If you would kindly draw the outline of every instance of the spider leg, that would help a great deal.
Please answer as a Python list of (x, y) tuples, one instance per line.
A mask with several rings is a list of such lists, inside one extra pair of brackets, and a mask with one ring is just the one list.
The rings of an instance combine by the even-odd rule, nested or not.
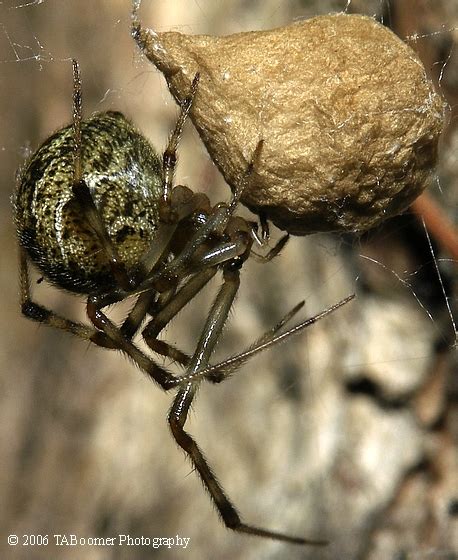
[(163, 154), (163, 173), (164, 177), (163, 186), (163, 200), (168, 203), (173, 183), (173, 178), (175, 170), (177, 158), (176, 154), (179, 141), (182, 133), (183, 127), (187, 118), (197, 91), (199, 76), (198, 72), (193, 79), (189, 93), (180, 105), (180, 113), (173, 131), (169, 139), (168, 144)]
[[(122, 333), (112, 323), (105, 329), (100, 330), (81, 323), (70, 320), (33, 301), (31, 292), (28, 260), (25, 250), (20, 247), (20, 282), (21, 310), (24, 316), (32, 320), (75, 335), (84, 340), (88, 341), (105, 348), (123, 350), (135, 360), (144, 371), (154, 379), (166, 390), (176, 386), (176, 380), (173, 375), (158, 366), (138, 350), (129, 340), (135, 333), (137, 329), (126, 334)], [(175, 355), (170, 351), (166, 354), (179, 363), (187, 362), (187, 357), (179, 359), (180, 355), (179, 350), (175, 350)], [(114, 330), (119, 331), (113, 336)], [(160, 347), (161, 341), (156, 341)], [(129, 320), (130, 314), (125, 322)], [(105, 317), (106, 321), (110, 321)]]
[(188, 281), (178, 292), (174, 293), (174, 297), (165, 302), (164, 306), (158, 309), (153, 315), (153, 317), (142, 332), (143, 338), (152, 351), (167, 357), (184, 366), (188, 365), (190, 360), (189, 356), (172, 345), (156, 338), (161, 331), (175, 316), (211, 279), (218, 270), (214, 267), (202, 271), (191, 277)]
[(189, 356), (169, 343), (157, 339), (158, 335), (161, 331), (181, 310), (188, 302), (194, 298), (213, 277), (217, 270), (216, 266), (222, 262), (238, 256), (241, 252), (245, 251), (246, 245), (242, 244), (227, 243), (202, 255), (198, 262), (199, 266), (206, 265), (214, 265), (208, 268), (205, 268), (191, 277), (187, 282), (174, 296), (166, 305), (158, 310), (145, 328), (142, 334), (145, 341), (152, 351), (164, 356), (168, 357), (184, 366), (188, 366), (190, 360)]
[(151, 272), (159, 263), (163, 261), (169, 249), (169, 247), (178, 224), (163, 224), (157, 231), (154, 240), (149, 248), (134, 268), (130, 272), (132, 279), (132, 283), (135, 285), (140, 284)]
[(215, 248), (202, 250), (205, 245), (205, 241), (213, 234), (223, 235), (230, 217), (230, 208), (226, 205), (220, 205), (201, 227), (194, 233), (183, 249), (170, 263), (166, 264), (131, 291), (131, 295), (137, 294), (152, 289), (163, 291), (177, 283), (179, 279), (199, 269), (211, 267), (241, 255), (246, 252), (251, 241), (246, 235), (241, 235), (226, 243), (222, 243)]
[(191, 299), (195, 297), (212, 278), (215, 274), (217, 269), (213, 267), (202, 271), (192, 276), (167, 304), (158, 311), (144, 329), (142, 334), (147, 343), (158, 335), (161, 331)]
[[(173, 436), (179, 446), (186, 452), (215, 504), (224, 523), (227, 527), (235, 531), (297, 544), (308, 544), (323, 545), (328, 543), (321, 541), (313, 541), (267, 530), (243, 523), (236, 509), (222, 488), (199, 447), (193, 438), (184, 428), (190, 406), (200, 383), (199, 379), (188, 382), (178, 393), (171, 408), (168, 419)], [(219, 292), (210, 312), (195, 352), (191, 359), (187, 373), (191, 375), (207, 365), (211, 354), (226, 322), (229, 311), (239, 286), (239, 272), (224, 270), (224, 283)]]
[[(135, 291), (131, 288), (137, 285), (163, 263), (170, 251), (170, 244), (180, 221), (188, 217), (197, 210), (208, 211), (210, 207), (208, 199), (205, 195), (195, 194), (186, 187), (178, 186), (173, 189), (170, 200), (170, 210), (176, 222), (161, 224), (149, 249), (143, 256), (135, 268), (127, 272), (117, 253), (116, 249), (108, 235), (98, 210), (85, 183), (81, 180), (73, 189), (76, 201), (81, 207), (89, 224), (99, 240), (110, 264), (114, 275), (121, 289), (120, 293), (124, 297), (131, 295), (140, 294), (134, 306), (123, 323), (121, 330), (125, 337), (131, 339), (135, 334), (158, 296), (157, 292), (150, 287), (139, 289)], [(98, 336), (100, 342), (103, 337), (100, 332)], [(172, 281), (171, 291), (175, 288)]]
[(168, 202), (169, 202), (167, 220), (161, 224), (149, 249), (142, 257), (140, 261), (132, 271), (130, 271), (134, 285), (138, 285), (145, 279), (152, 275), (155, 268), (161, 263), (165, 262), (167, 256), (170, 252), (170, 245), (173, 240), (174, 235), (181, 222), (196, 212), (202, 212), (206, 214), (211, 211), (210, 201), (207, 196), (202, 193), (193, 193), (189, 188), (179, 185), (172, 189)]
[(23, 314), (28, 318), (47, 325), (76, 335), (83, 340), (91, 340), (97, 331), (95, 329), (81, 323), (70, 320), (33, 301), (31, 292), (28, 259), (25, 251), (21, 246), (19, 255), (20, 265), (20, 286), (21, 308)]
[[(113, 342), (114, 347), (122, 351), (130, 357), (140, 368), (145, 373), (160, 385), (164, 390), (168, 390), (179, 385), (179, 380), (173, 374), (157, 364), (140, 350), (130, 339), (125, 337), (119, 328), (103, 313), (102, 308), (110, 302), (110, 295), (105, 296), (97, 294), (88, 297), (87, 304), (87, 313), (94, 326)], [(205, 329), (209, 332), (209, 338), (202, 354), (201, 361), (205, 359), (205, 368), (208, 362), (209, 355), (207, 356), (205, 348), (210, 347), (211, 351), (219, 336), (224, 323), (227, 317), (228, 312), (239, 283), (237, 274), (237, 280), (234, 291), (234, 295), (230, 301), (228, 297), (224, 295), (230, 287), (234, 286), (234, 282), (226, 280), (218, 295), (218, 301), (222, 298), (225, 303), (226, 301), (227, 311), (225, 307), (218, 313), (214, 304), (211, 322), (212, 328)], [(200, 367), (200, 362), (198, 362), (192, 372), (197, 371)], [(210, 342), (216, 336), (213, 346), (209, 346)], [(218, 320), (222, 321), (221, 325), (216, 329)], [(225, 274), (225, 278), (230, 276), (230, 273)], [(195, 384), (199, 384), (198, 380)]]
[[(168, 343), (155, 339), (153, 339), (147, 342), (153, 351), (162, 355), (169, 357), (182, 365), (187, 367), (190, 363), (191, 357), (172, 346)], [(291, 320), (304, 305), (304, 301), (299, 303), (289, 312), (273, 327), (265, 333), (254, 343), (249, 348), (255, 347), (267, 341), (275, 335), (285, 324)], [(234, 369), (240, 366), (240, 363), (231, 367), (230, 362), (227, 367), (231, 370), (226, 372), (224, 365), (228, 360), (216, 365), (217, 370), (211, 370), (211, 375), (207, 377), (208, 380), (216, 383), (221, 381), (232, 373)], [(239, 358), (240, 354), (235, 357)], [(208, 368), (214, 367), (209, 365)]]
[(289, 234), (286, 234), (280, 238), (276, 243), (269, 251), (266, 255), (259, 254), (252, 250), (251, 253), (256, 259), (257, 261), (262, 262), (269, 262), (279, 254), (287, 243), (289, 239)]
[(126, 289), (130, 288), (130, 280), (124, 265), (120, 259), (116, 249), (108, 235), (99, 212), (93, 200), (89, 190), (82, 176), (82, 135), (81, 131), (82, 115), (82, 92), (80, 71), (78, 62), (74, 59), (72, 60), (73, 76), (73, 151), (74, 155), (73, 162), (73, 186), (72, 188), (75, 199), (85, 217), (88, 224), (97, 237), (107, 257), (114, 275), (119, 285)]
[[(224, 236), (245, 187), (253, 171), (255, 164), (258, 160), (263, 146), (263, 140), (260, 140), (254, 152), (253, 157), (243, 175), (228, 204), (222, 203), (217, 205), (202, 226), (198, 228), (181, 252), (172, 262), (166, 265), (137, 286), (133, 293), (139, 293), (156, 285), (160, 282), (174, 282), (177, 277), (183, 277), (194, 255), (211, 235)], [(223, 262), (241, 254), (234, 251), (231, 256), (229, 246), (225, 249), (229, 252), (224, 254), (224, 246), (220, 245), (220, 257), (214, 255), (212, 263), (206, 263), (205, 266)], [(246, 243), (245, 250), (249, 247), (246, 240), (237, 239), (237, 236), (233, 236), (232, 242), (237, 244)], [(286, 241), (280, 241), (278, 252)], [(241, 224), (234, 219), (234, 223)], [(240, 232), (242, 237), (244, 232)]]
[(336, 310), (355, 298), (354, 293), (316, 315), (300, 323), (281, 334), (275, 334), (295, 312), (297, 306), (279, 322), (277, 329), (277, 325), (252, 344), (243, 352), (227, 359), (218, 364), (213, 365), (189, 375), (180, 376), (180, 380), (184, 383), (189, 382), (204, 377), (211, 381), (218, 383), (222, 381), (230, 375), (250, 358), (256, 354), (274, 345), (284, 341), (288, 338), (300, 332)]
[(173, 211), (178, 222), (170, 224), (162, 224), (158, 230), (156, 236), (149, 249), (143, 256), (137, 266), (127, 274), (124, 266), (117, 255), (116, 249), (106, 231), (88, 188), (84, 183), (80, 182), (75, 196), (82, 207), (88, 221), (103, 247), (119, 285), (124, 292), (124, 297), (140, 292), (140, 296), (121, 327), (123, 335), (128, 338), (132, 338), (135, 334), (148, 313), (157, 296), (157, 292), (150, 288), (133, 291), (131, 287), (140, 283), (152, 270), (163, 262), (170, 249), (170, 244), (179, 222), (187, 217), (198, 209), (205, 209), (209, 204), (206, 196), (195, 195), (186, 187), (178, 186), (173, 189), (171, 200)]
[(102, 305), (97, 296), (89, 296), (87, 303), (87, 312), (88, 316), (96, 328), (100, 330), (113, 344), (115, 348), (123, 352), (134, 361), (145, 374), (161, 386), (163, 390), (169, 390), (177, 385), (177, 379), (173, 374), (157, 364), (137, 347), (130, 339), (125, 337), (120, 330), (101, 310)]
[[(130, 276), (118, 253), (117, 249), (107, 231), (102, 218), (88, 187), (82, 175), (82, 158), (81, 154), (82, 142), (81, 126), (82, 120), (82, 97), (80, 72), (78, 62), (73, 59), (73, 134), (74, 170), (72, 191), (74, 195), (74, 201), (79, 207), (88, 225), (96, 236), (107, 259), (118, 285), (126, 291), (130, 291), (136, 284), (136, 279)], [(178, 187), (171, 193), (171, 188), (176, 158), (172, 153), (176, 148), (186, 116), (189, 112), (197, 87), (198, 75), (193, 80), (190, 95), (182, 102), (182, 110), (175, 129), (168, 146), (169, 151), (164, 153), (164, 163), (165, 183), (164, 198), (167, 202), (169, 215), (172, 209), (176, 214), (178, 210), (182, 213), (179, 218), (190, 214), (200, 199), (191, 195), (191, 191), (183, 187)], [(155, 242), (140, 262), (134, 276), (143, 278), (160, 258), (168, 246), (175, 230), (177, 223), (170, 223), (163, 226), (158, 233)]]
[[(118, 346), (112, 338), (99, 330), (79, 322), (72, 321), (37, 303), (33, 300), (31, 291), (28, 258), (25, 251), (21, 246), (19, 255), (20, 265), (20, 292), (21, 310), (24, 316), (35, 321), (73, 334), (84, 340), (92, 342), (99, 346), (110, 349), (118, 349)], [(130, 333), (124, 337), (132, 338), (136, 331)]]
[(81, 179), (82, 175), (81, 156), (81, 151), (82, 141), (81, 134), (82, 112), (82, 86), (80, 70), (78, 61), (76, 59), (72, 59), (73, 81), (73, 141), (74, 163), (74, 174), (73, 179), (74, 183), (78, 183)]
[(157, 292), (150, 290), (139, 295), (133, 307), (123, 322), (120, 331), (125, 338), (132, 339), (137, 332), (145, 318), (155, 304), (157, 296)]
[(306, 539), (268, 530), (242, 522), (239, 514), (220, 484), (199, 447), (193, 438), (183, 427), (186, 421), (188, 412), (194, 396), (193, 384), (189, 383), (186, 388), (179, 391), (171, 409), (169, 417), (169, 424), (174, 438), (178, 444), (189, 456), (203, 483), (210, 495), (226, 527), (238, 532), (284, 541), (294, 544), (305, 545), (328, 545), (327, 541)]
[(173, 345), (165, 341), (157, 339), (151, 339), (148, 344), (149, 348), (154, 352), (160, 355), (168, 358), (172, 360), (178, 364), (184, 367), (188, 367), (190, 360), (190, 356)]
[(189, 361), (188, 356), (173, 346), (157, 339), (158, 334), (168, 323), (210, 280), (216, 272), (218, 265), (230, 261), (235, 262), (240, 258), (243, 263), (243, 255), (247, 253), (252, 242), (247, 232), (240, 230), (232, 231), (230, 227), (228, 235), (235, 240), (219, 244), (214, 248), (199, 253), (200, 249), (196, 250), (190, 266), (198, 270), (167, 303), (153, 314), (153, 318), (145, 328), (142, 334), (146, 342), (153, 351), (171, 358), (175, 361), (186, 366)]
[[(143, 353), (131, 340), (133, 335), (154, 301), (147, 293), (155, 292), (149, 285), (140, 296), (140, 302), (129, 315), (120, 329), (102, 312), (102, 308), (111, 302), (111, 294), (104, 295), (96, 294), (89, 297), (87, 303), (87, 314), (94, 325), (100, 332), (96, 332), (92, 340), (100, 344), (105, 340), (112, 341), (104, 344), (119, 349), (129, 355), (140, 368), (157, 382), (165, 390), (179, 383), (174, 375), (157, 364)], [(176, 295), (170, 299), (168, 311), (169, 315), (174, 316), (210, 279), (216, 271), (216, 266), (222, 261), (230, 260), (246, 251), (249, 240), (242, 232), (236, 241), (220, 244), (217, 249), (211, 249), (201, 255), (190, 264), (188, 258), (184, 261), (194, 267), (209, 267), (196, 275), (194, 282), (187, 283), (188, 289), (183, 292), (182, 297), (177, 299)], [(167, 344), (160, 342), (152, 342), (153, 337), (149, 337), (151, 350), (157, 349), (162, 355), (166, 349), (167, 355), (176, 361), (182, 363), (187, 361), (186, 355), (171, 346), (167, 349)], [(172, 270), (179, 270), (179, 275), (168, 276), (172, 287), (177, 285), (178, 279), (188, 273), (182, 261), (180, 265)], [(174, 265), (176, 260), (180, 260), (181, 254), (169, 264)], [(223, 219), (218, 211), (215, 220)], [(139, 286), (133, 293), (140, 290)], [(201, 227), (207, 227), (208, 222)], [(166, 319), (166, 324), (171, 319)], [(164, 266), (161, 270), (168, 267)]]
[(195, 264), (191, 262), (196, 252), (204, 246), (206, 240), (213, 234), (223, 235), (226, 226), (230, 217), (230, 210), (228, 206), (222, 204), (216, 208), (214, 212), (208, 218), (206, 222), (199, 227), (177, 257), (139, 285), (135, 290), (138, 292), (157, 286), (158, 283), (162, 283), (162, 286), (168, 282), (175, 283), (177, 278), (185, 276), (189, 269), (195, 268)]

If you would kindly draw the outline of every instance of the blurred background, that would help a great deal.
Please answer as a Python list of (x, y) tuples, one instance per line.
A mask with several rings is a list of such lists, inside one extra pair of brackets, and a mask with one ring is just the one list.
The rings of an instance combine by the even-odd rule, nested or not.
[[(412, 211), (362, 236), (317, 235), (292, 239), (281, 255), (269, 264), (248, 263), (243, 270), (241, 290), (217, 355), (223, 357), (239, 350), (272, 325), (300, 299), (307, 302), (300, 318), (316, 313), (354, 291), (358, 299), (291, 340), (260, 355), (224, 384), (203, 386), (190, 416), (189, 429), (203, 448), (218, 477), (247, 522), (293, 534), (330, 540), (328, 548), (298, 547), (234, 534), (224, 528), (195, 474), (168, 432), (166, 417), (171, 400), (120, 354), (87, 345), (78, 339), (22, 319), (19, 308), (17, 252), (10, 203), (17, 169), (47, 135), (71, 120), (71, 56), (79, 60), (82, 71), (85, 115), (114, 108), (128, 115), (160, 151), (165, 144), (178, 112), (161, 75), (138, 53), (129, 32), (130, 4), (129, 0), (78, 2), (8, 0), (0, 3), (0, 197), (2, 262), (0, 273), (2, 301), (0, 349), (0, 558), (26, 559), (225, 558), (358, 559), (455, 559), (458, 548), (458, 372), (456, 351), (457, 263), (453, 235), (458, 216), (458, 136), (455, 113), (458, 90), (458, 2), (454, 0), (336, 0), (332, 1), (144, 0), (140, 13), (143, 24), (156, 30), (217, 34), (270, 28), (322, 13), (344, 10), (374, 16), (407, 40), (423, 59), (429, 74), (450, 104), (447, 129), (442, 142), (440, 163), (428, 192), (450, 222), (452, 241), (448, 244)], [(189, 122), (180, 146), (177, 182), (207, 193), (213, 202), (229, 199), (229, 192)], [(7, 546), (6, 535), (35, 535), (74, 534), (80, 537), (190, 537), (188, 548), (59, 546)], [(166, 339), (190, 351), (219, 282), (215, 281), (165, 332)], [(85, 319), (84, 300), (34, 281), (35, 299), (72, 318)]]

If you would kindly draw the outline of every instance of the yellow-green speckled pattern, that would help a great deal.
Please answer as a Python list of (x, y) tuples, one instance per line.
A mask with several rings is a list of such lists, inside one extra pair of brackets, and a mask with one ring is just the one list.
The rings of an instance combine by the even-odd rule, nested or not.
[[(73, 292), (86, 293), (100, 289), (108, 289), (115, 284), (106, 258), (95, 235), (88, 228), (79, 208), (74, 202), (72, 187), (74, 172), (73, 131), (70, 125), (50, 136), (29, 160), (20, 177), (14, 199), (14, 214), (20, 242), (46, 277), (56, 284)], [(107, 231), (128, 269), (139, 260), (154, 238), (158, 223), (157, 203), (162, 191), (162, 166), (160, 160), (149, 143), (120, 112), (107, 112), (98, 114), (82, 123), (82, 175), (100, 212)]]

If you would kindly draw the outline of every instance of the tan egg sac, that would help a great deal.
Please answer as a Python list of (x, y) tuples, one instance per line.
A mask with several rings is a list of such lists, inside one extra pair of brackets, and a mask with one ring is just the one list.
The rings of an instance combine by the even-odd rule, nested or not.
[(265, 141), (241, 201), (254, 212), (263, 214), (281, 228), (297, 235), (320, 231), (359, 231), (369, 229), (384, 219), (403, 211), (426, 187), (437, 158), (438, 140), (444, 124), (445, 104), (435, 92), (422, 64), (412, 49), (386, 28), (371, 18), (357, 15), (334, 14), (318, 17), (273, 30), (241, 33), (224, 37), (190, 36), (171, 32), (155, 33), (134, 23), (133, 34), (144, 53), (164, 73), (173, 96), (179, 101), (188, 94), (192, 77), (199, 71), (201, 78), (191, 117), (211, 156), (232, 188), (239, 184), (260, 139)]

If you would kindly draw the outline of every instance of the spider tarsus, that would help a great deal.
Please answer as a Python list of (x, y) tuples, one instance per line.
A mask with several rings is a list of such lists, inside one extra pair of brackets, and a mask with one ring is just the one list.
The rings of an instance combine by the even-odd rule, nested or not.
[(198, 84), (200, 80), (200, 72), (196, 72), (192, 81), (191, 84), (190, 90), (188, 94), (181, 103), (182, 110), (187, 112), (189, 111), (193, 103), (195, 96), (197, 92)]
[(279, 533), (241, 523), (232, 527), (226, 524), (226, 525), (233, 530), (237, 532), (259, 537), (280, 541), (302, 546), (325, 546), (329, 545), (329, 541), (325, 540), (320, 540), (310, 539), (288, 535), (283, 533)]

